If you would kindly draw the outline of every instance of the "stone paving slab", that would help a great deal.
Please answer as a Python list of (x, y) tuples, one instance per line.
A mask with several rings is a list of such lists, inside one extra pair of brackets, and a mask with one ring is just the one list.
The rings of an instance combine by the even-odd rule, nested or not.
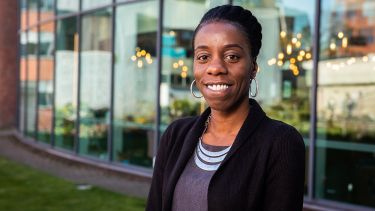
[(57, 156), (47, 152), (42, 148), (34, 147), (19, 139), (20, 136), (14, 135), (15, 131), (0, 131), (0, 156), (45, 172), (55, 176), (63, 178), (78, 184), (88, 184), (97, 186), (109, 190), (131, 196), (146, 198), (149, 190), (151, 178), (133, 175), (106, 169), (95, 166), (87, 165), (84, 163)]

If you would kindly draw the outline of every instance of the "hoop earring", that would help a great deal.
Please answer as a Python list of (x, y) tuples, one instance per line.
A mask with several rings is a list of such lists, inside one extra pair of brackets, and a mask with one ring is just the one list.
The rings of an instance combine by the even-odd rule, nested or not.
[(196, 98), (202, 98), (203, 96), (204, 95), (198, 96), (196, 95), (193, 90), (194, 83), (196, 83), (196, 80), (193, 80), (190, 86), (190, 91), (192, 95)]
[[(252, 80), (251, 78), (250, 85), (250, 96), (254, 98), (257, 96), (258, 92), (258, 83), (256, 79), (254, 77)], [(255, 81), (256, 87), (255, 93), (253, 94), (251, 90), (251, 85), (252, 81)]]

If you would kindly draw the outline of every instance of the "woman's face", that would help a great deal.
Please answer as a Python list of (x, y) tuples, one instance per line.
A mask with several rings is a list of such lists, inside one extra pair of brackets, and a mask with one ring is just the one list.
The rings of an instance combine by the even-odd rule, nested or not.
[(226, 112), (230, 112), (231, 109), (240, 104), (245, 100), (248, 102), (250, 79), (255, 76), (257, 67), (251, 56), (250, 47), (246, 37), (235, 25), (225, 22), (214, 22), (203, 26), (196, 34), (194, 45), (194, 75), (197, 86), (211, 108), (215, 110)]

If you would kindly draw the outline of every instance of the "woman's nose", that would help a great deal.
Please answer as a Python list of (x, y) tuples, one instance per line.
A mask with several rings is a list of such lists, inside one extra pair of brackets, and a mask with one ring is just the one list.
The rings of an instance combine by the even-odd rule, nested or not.
[(227, 73), (227, 70), (223, 60), (222, 60), (218, 58), (213, 58), (215, 59), (212, 59), (207, 69), (207, 73), (210, 74), (214, 75), (225, 74)]

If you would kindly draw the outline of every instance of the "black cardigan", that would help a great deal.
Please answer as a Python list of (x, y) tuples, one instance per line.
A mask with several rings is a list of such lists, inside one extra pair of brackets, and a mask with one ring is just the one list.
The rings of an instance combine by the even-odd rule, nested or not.
[[(305, 146), (301, 135), (291, 126), (279, 121), (268, 118), (255, 100), (250, 99), (250, 111), (226, 157), (212, 177), (208, 189), (208, 211), (237, 211), (250, 210), (257, 211), (261, 210), (274, 211), (296, 211), (302, 210), (303, 203), (304, 185)], [(146, 210), (151, 211), (169, 211), (171, 208), (175, 186), (189, 159), (192, 155), (204, 128), (204, 123), (210, 112), (209, 107), (203, 114), (197, 117), (191, 117), (178, 120), (172, 123), (163, 134), (157, 156)]]

